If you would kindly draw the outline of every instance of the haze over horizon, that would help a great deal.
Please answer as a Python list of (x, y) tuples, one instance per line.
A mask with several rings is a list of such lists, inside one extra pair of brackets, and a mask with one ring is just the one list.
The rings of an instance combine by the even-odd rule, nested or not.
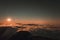
[(26, 23), (36, 23), (40, 24), (38, 23), (45, 24), (45, 23), (52, 24), (60, 24), (60, 4), (59, 0), (43, 0), (45, 1), (41, 0), (42, 1), (34, 0), (3, 0), (5, 1), (1, 0), (0, 3), (0, 22), (4, 22), (6, 19), (7, 18), (11, 17), (15, 22)]

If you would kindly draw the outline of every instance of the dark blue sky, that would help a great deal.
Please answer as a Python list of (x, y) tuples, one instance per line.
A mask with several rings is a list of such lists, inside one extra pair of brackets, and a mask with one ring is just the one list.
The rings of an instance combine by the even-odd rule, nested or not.
[(1, 1), (0, 2), (0, 18), (3, 19), (7, 17), (18, 18), (24, 20), (38, 19), (39, 21), (39, 19), (48, 20), (54, 20), (52, 19), (56, 20), (59, 20), (60, 18), (60, 1), (56, 0), (49, 0), (51, 1), (45, 0), (40, 0), (42, 1), (34, 0), (28, 0), (30, 1), (26, 0), (3, 0)]

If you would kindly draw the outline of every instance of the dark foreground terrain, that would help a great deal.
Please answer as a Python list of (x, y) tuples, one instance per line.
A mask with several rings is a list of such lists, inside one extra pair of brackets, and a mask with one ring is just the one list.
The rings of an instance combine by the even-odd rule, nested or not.
[(32, 34), (30, 32), (26, 31), (15, 32), (17, 31), (16, 27), (15, 29), (10, 27), (0, 27), (0, 40), (59, 40), (57, 39), (51, 38), (40, 36), (32, 36)]

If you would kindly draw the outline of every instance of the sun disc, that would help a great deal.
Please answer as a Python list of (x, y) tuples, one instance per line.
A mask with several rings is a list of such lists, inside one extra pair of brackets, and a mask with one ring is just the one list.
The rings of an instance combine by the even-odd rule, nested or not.
[(11, 21), (10, 17), (9, 19), (8, 17), (7, 21)]

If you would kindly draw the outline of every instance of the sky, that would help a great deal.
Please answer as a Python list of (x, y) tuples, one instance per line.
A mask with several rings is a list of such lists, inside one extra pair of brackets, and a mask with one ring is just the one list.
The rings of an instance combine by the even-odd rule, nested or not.
[(17, 22), (21, 22), (26, 23), (30, 22), (31, 23), (53, 23), (60, 24), (60, 1), (58, 0), (0, 0), (0, 21), (4, 20), (9, 17), (13, 19)]

